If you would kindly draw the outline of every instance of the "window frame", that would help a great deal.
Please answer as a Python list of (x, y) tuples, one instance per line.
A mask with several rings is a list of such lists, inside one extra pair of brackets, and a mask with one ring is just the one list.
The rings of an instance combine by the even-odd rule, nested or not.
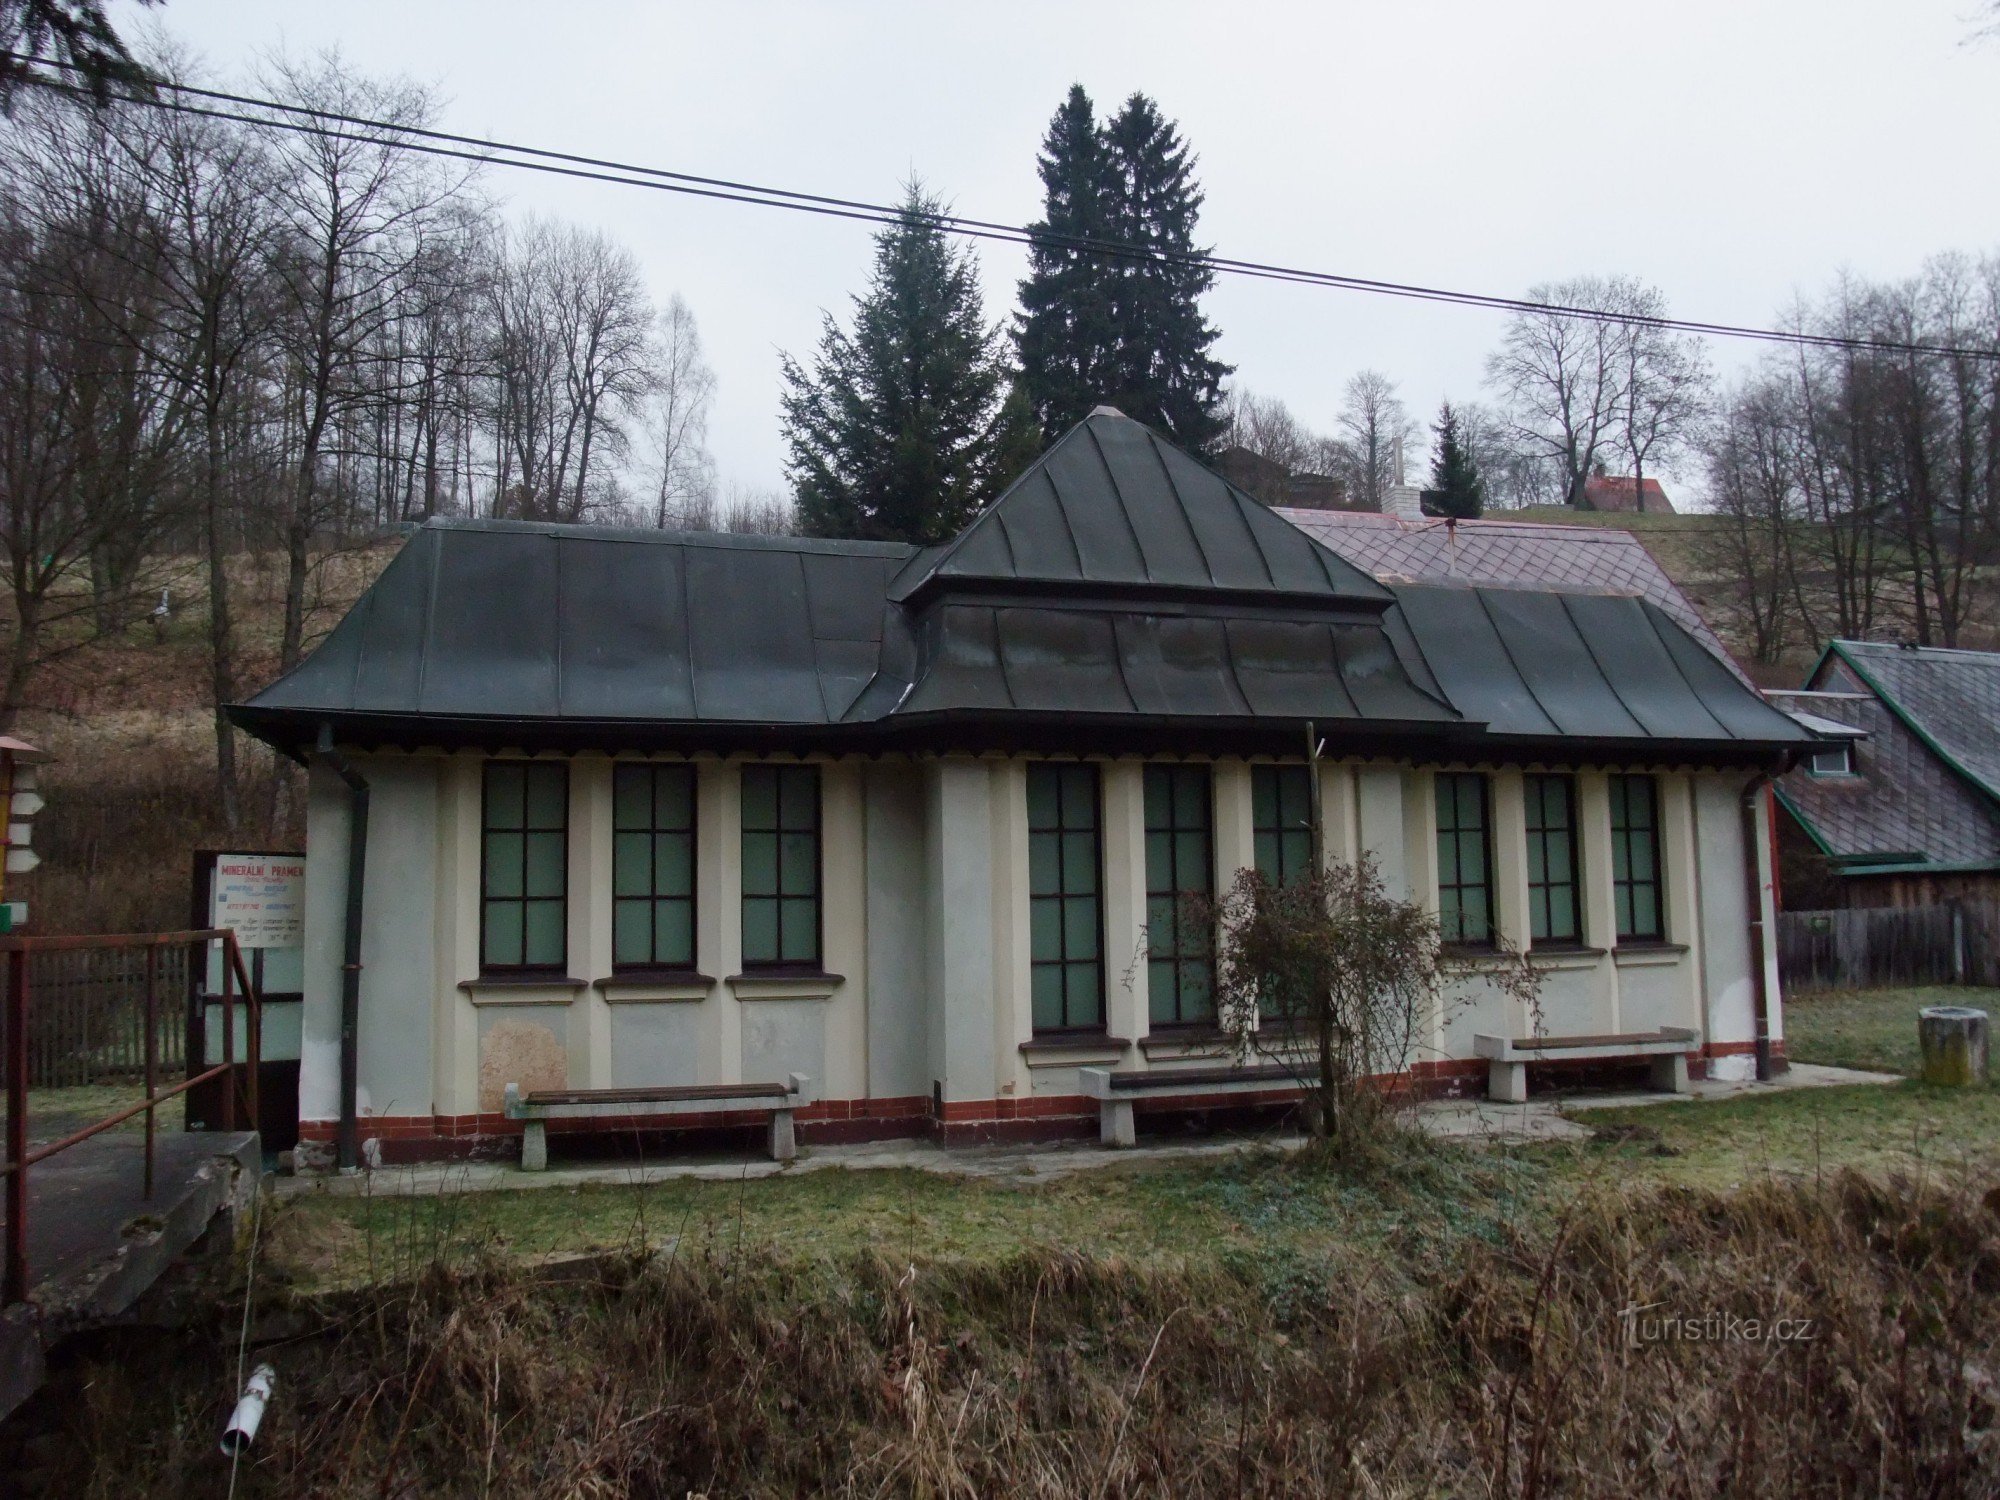
[[(1488, 951), (1498, 948), (1498, 927), (1495, 897), (1491, 776), (1483, 771), (1437, 771), (1433, 779), (1434, 851), (1439, 924), (1445, 948)], [(1455, 786), (1469, 779), (1478, 786), (1483, 878), (1476, 883), (1458, 878), (1447, 880), (1441, 845), (1447, 830), (1440, 813), (1438, 792), (1446, 783)], [(1463, 898), (1458, 902), (1458, 935), (1444, 933), (1446, 891), (1462, 892), (1474, 889), (1482, 892), (1486, 913), (1486, 933), (1478, 938), (1464, 936)], [(1452, 800), (1454, 820), (1449, 830), (1454, 839), (1453, 877), (1461, 876), (1456, 842), (1468, 831), (1456, 822), (1458, 801), (1455, 789)]]
[[(1215, 892), (1215, 777), (1210, 764), (1150, 763), (1144, 767), (1144, 782), (1150, 784), (1156, 776), (1167, 777), (1167, 826), (1157, 828), (1151, 819), (1149, 785), (1142, 784), (1142, 817), (1146, 844), (1144, 879), (1146, 910), (1147, 1013), (1150, 1031), (1213, 1027), (1217, 1019), (1212, 952), (1188, 952), (1182, 929), (1181, 897), (1197, 890), (1213, 899)], [(1202, 885), (1177, 884), (1170, 890), (1156, 890), (1151, 848), (1154, 834), (1166, 836), (1170, 867), (1169, 878), (1180, 880), (1179, 839), (1195, 832), (1203, 837)], [(1184, 776), (1199, 776), (1203, 789), (1201, 826), (1185, 828), (1179, 821), (1176, 780)], [(1207, 1010), (1202, 1014), (1189, 1016), (1184, 1009), (1184, 972), (1191, 964), (1209, 969)], [(1173, 900), (1173, 947), (1163, 956), (1156, 946), (1152, 920), (1153, 902), (1164, 899)], [(1167, 962), (1172, 972), (1173, 1019), (1164, 1020), (1155, 1015), (1154, 965)]]
[[(1855, 767), (1853, 741), (1841, 741), (1813, 751), (1807, 756), (1806, 767), (1808, 775), (1816, 778), (1853, 776), (1858, 774)], [(1819, 763), (1822, 755), (1839, 755), (1839, 764), (1831, 769), (1822, 768)]]
[[(481, 765), (480, 796), (478, 972), (482, 977), (564, 976), (567, 972), (569, 959), (568, 928), (570, 909), (570, 835), (573, 789), (569, 763), (530, 759), (488, 758)], [(557, 897), (531, 897), (527, 895), (527, 834), (552, 832), (561, 835), (561, 890)], [(553, 962), (527, 962), (527, 908), (531, 902), (555, 901), (560, 910), (561, 951)], [(522, 836), (520, 896), (495, 897), (488, 894), (492, 834), (511, 833)], [(489, 910), (499, 902), (521, 908), (521, 963), (498, 963), (488, 960)], [(539, 768), (559, 773), (562, 785), (561, 823), (554, 828), (529, 823), (527, 777)], [(491, 774), (497, 769), (523, 770), (522, 823), (517, 827), (489, 823)]]
[[(1577, 785), (1575, 775), (1564, 773), (1530, 773), (1523, 776), (1524, 825), (1528, 857), (1528, 936), (1530, 949), (1539, 946), (1555, 948), (1584, 946), (1586, 939)], [(1560, 830), (1537, 824), (1544, 805), (1536, 790), (1553, 782), (1562, 788), (1564, 823)], [(1536, 934), (1537, 921), (1544, 927), (1551, 926), (1552, 892), (1566, 887), (1570, 896), (1571, 928), (1566, 934)], [(1550, 840), (1559, 834), (1567, 836), (1569, 878), (1560, 881), (1548, 879)], [(1535, 879), (1535, 855), (1539, 846), (1543, 879)]]
[[(1612, 853), (1613, 923), (1617, 944), (1635, 946), (1667, 943), (1669, 932), (1663, 850), (1663, 802), (1657, 777), (1649, 773), (1619, 773), (1608, 777), (1608, 795)], [(1634, 785), (1644, 785), (1649, 806), (1652, 855), (1649, 874), (1642, 879), (1632, 873), (1631, 838), (1639, 829), (1630, 820), (1630, 791)], [(1633, 909), (1632, 891), (1639, 886), (1650, 886), (1653, 892), (1654, 927), (1649, 931), (1627, 930), (1627, 911)], [(1621, 877), (1618, 872), (1622, 864), (1627, 873)]]
[[(1310, 874), (1312, 865), (1311, 784), (1312, 767), (1302, 764), (1260, 763), (1251, 766), (1251, 807), (1253, 867), (1274, 885), (1289, 885), (1300, 876)], [(1284, 789), (1286, 778), (1296, 776), (1302, 783), (1306, 801), (1304, 822), (1296, 827), (1284, 822)], [(1268, 824), (1260, 821), (1258, 783), (1262, 777), (1272, 781), (1272, 806), (1277, 822)], [(1293, 872), (1285, 870), (1287, 839), (1303, 837), (1304, 845), (1300, 870)], [(1261, 853), (1266, 837), (1272, 840), (1278, 866), (1275, 874), (1264, 869)]]
[[(744, 764), (738, 791), (738, 957), (745, 972), (812, 974), (824, 972), (824, 780), (818, 763), (753, 762)], [(785, 902), (801, 899), (784, 895), (784, 839), (787, 834), (802, 834), (805, 830), (785, 827), (785, 774), (809, 774), (812, 783), (814, 816), (811, 830), (814, 879), (812, 895), (812, 955), (808, 958), (785, 958)], [(748, 886), (744, 842), (751, 833), (771, 833), (776, 839), (773, 867), (774, 891), (753, 893)], [(747, 951), (748, 909), (751, 901), (772, 901), (776, 907), (775, 944), (778, 957), (753, 959)], [(744, 815), (743, 785), (752, 774), (773, 774), (774, 827), (752, 829)]]
[[(614, 763), (612, 775), (612, 967), (614, 974), (665, 973), (694, 973), (698, 968), (700, 938), (699, 811), (699, 774), (692, 762), (666, 761), (637, 761)], [(645, 833), (652, 842), (649, 854), (650, 894), (643, 896), (619, 896), (617, 888), (617, 850), (620, 833)], [(688, 853), (688, 895), (664, 897), (658, 893), (657, 842), (662, 833), (686, 835)], [(641, 960), (618, 959), (617, 919), (621, 906), (642, 902), (648, 909), (648, 958)], [(663, 961), (658, 954), (658, 908), (662, 904), (683, 904), (687, 907), (688, 953), (684, 961)], [(619, 779), (629, 773), (644, 773), (648, 781), (649, 821), (645, 828), (624, 829), (618, 824)], [(687, 823), (685, 828), (664, 828), (658, 823), (659, 777), (661, 772), (674, 772), (687, 782)]]
[[(1105, 947), (1105, 900), (1103, 782), (1101, 767), (1092, 762), (1036, 761), (1026, 767), (1029, 779), (1041, 774), (1054, 777), (1055, 824), (1045, 828), (1036, 827), (1032, 791), (1026, 798), (1025, 821), (1028, 857), (1030, 1033), (1038, 1037), (1104, 1035), (1108, 1025)], [(1080, 770), (1089, 775), (1092, 890), (1087, 895), (1068, 891), (1061, 840), (1082, 830), (1069, 826), (1067, 800), (1063, 794), (1063, 774)], [(1093, 904), (1096, 953), (1093, 959), (1071, 959), (1068, 949), (1068, 903), (1087, 899)], [(1060, 980), (1061, 1025), (1040, 1026), (1034, 1018), (1034, 983), (1037, 970), (1056, 969)], [(1088, 962), (1094, 970), (1095, 1021), (1072, 1020), (1068, 980), (1069, 966)], [(1034, 913), (1036, 902), (1055, 902), (1058, 952), (1054, 958), (1038, 958), (1034, 950)], [(1036, 893), (1034, 882), (1034, 841), (1038, 835), (1056, 838), (1056, 891)]]

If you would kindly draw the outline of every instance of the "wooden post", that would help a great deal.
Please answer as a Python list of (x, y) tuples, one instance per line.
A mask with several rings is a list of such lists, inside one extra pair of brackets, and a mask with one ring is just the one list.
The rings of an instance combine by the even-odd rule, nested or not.
[(1988, 1072), (1989, 1017), (1985, 1011), (1961, 1006), (1924, 1007), (1919, 1013), (1919, 1034), (1924, 1082), (1946, 1086), (1983, 1086)]
[(0, 1285), (0, 1303), (12, 1304), (26, 1299), (28, 1279), (26, 1246), (27, 1190), (27, 1096), (28, 953), (18, 948), (8, 953), (6, 1074), (5, 1085), (7, 1101), (6, 1142), (9, 1171), (6, 1190), (7, 1216), (4, 1285)]
[(148, 1107), (145, 1113), (145, 1148), (142, 1197), (150, 1202), (155, 1185), (156, 1109), (154, 1102), (157, 1088), (157, 947), (149, 945), (144, 952), (144, 1057), (145, 1091)]

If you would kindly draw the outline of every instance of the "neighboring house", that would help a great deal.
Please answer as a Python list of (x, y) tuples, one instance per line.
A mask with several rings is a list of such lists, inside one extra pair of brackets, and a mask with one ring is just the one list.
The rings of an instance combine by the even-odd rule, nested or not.
[(1268, 505), (1315, 510), (1343, 509), (1347, 504), (1346, 486), (1338, 477), (1308, 472), (1294, 472), (1277, 462), (1242, 445), (1230, 445), (1219, 452), (1213, 467), (1225, 480)]
[[(1547, 977), (1536, 1013), (1468, 978), (1461, 1007), (1428, 1018), (1407, 1070), (1427, 1090), (1475, 1089), (1488, 1071), (1474, 1034), (1576, 1036), (1688, 1027), (1698, 1069), (1747, 1077), (1763, 1023), (1781, 1054), (1774, 957), (1758, 962), (1752, 924), (1771, 920), (1763, 782), (1813, 743), (1653, 601), (1601, 592), (1380, 583), (1139, 424), (1102, 408), (1054, 445), (954, 541), (938, 546), (677, 534), (503, 522), (431, 522), (413, 538), (307, 662), (230, 713), (236, 723), (310, 767), (301, 1136), (324, 1144), (346, 1111), (387, 1160), (503, 1149), (502, 1089), (715, 1086), (806, 1075), (819, 1101), (799, 1117), (808, 1140), (925, 1134), (949, 1141), (1093, 1133), (1099, 1113), (1081, 1068), (1147, 1075), (1161, 1109), (1202, 1107), (1230, 1045), (1217, 1031), (1199, 960), (1175, 934), (1176, 893), (1220, 889), (1244, 866), (1283, 878), (1304, 848), (1308, 733), (1324, 743), (1319, 787), (1330, 854), (1374, 859), (1390, 888), (1434, 909), (1468, 965), (1496, 937), (1530, 951)], [(343, 879), (366, 781), (365, 875), (351, 902)], [(351, 915), (360, 967), (344, 961)], [(344, 1029), (342, 982), (358, 988)]]
[(1593, 475), (1585, 480), (1581, 501), (1581, 508), (1609, 513), (1675, 514), (1675, 510), (1658, 481), (1651, 478), (1636, 481), (1630, 476)]
[(1630, 533), (1602, 527), (1486, 520), (1456, 522), (1369, 513), (1280, 512), (1311, 536), (1387, 585), (1403, 582), (1476, 584), (1483, 586), (1597, 592), (1641, 598), (1661, 609), (1718, 657), (1746, 684), (1750, 681), (1699, 612), (1641, 542)]
[(1786, 906), (1795, 909), (1921, 905), (1962, 896), (2000, 896), (2000, 654), (1837, 640), (1830, 643), (1800, 692), (1770, 692), (1770, 699), (1833, 742), (1779, 781), (1782, 888)]

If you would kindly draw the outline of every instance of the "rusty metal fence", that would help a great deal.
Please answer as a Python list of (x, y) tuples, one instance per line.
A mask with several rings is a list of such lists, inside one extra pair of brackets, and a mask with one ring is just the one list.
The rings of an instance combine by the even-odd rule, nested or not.
[(35, 1002), (29, 1016), (27, 1038), (29, 1087), (48, 1089), (134, 1081), (144, 1076), (148, 1055), (146, 990), (150, 952), (161, 1002), (154, 1007), (152, 1053), (156, 1067), (177, 1072), (184, 1066), (188, 1024), (186, 1006), (172, 1001), (189, 994), (189, 949), (146, 950), (121, 948), (31, 951), (29, 981)]
[[(224, 928), (138, 935), (0, 937), (0, 960), (4, 960), (4, 1005), (0, 1005), (0, 1061), (4, 1061), (5, 1155), (0, 1171), (5, 1180), (5, 1260), (0, 1276), (0, 1307), (24, 1300), (28, 1289), (27, 1238), (29, 1168), (139, 1114), (144, 1114), (143, 1194), (149, 1200), (154, 1189), (157, 1109), (161, 1103), (213, 1079), (222, 1079), (222, 1129), (235, 1131), (240, 1097), (244, 1117), (254, 1126), (258, 1118), (258, 1075), (261, 1056), (262, 1006), (234, 932)], [(58, 1140), (29, 1149), (27, 1127), (36, 962), (56, 955), (107, 952), (133, 955), (141, 967), (139, 1041), (144, 1098)], [(162, 1087), (162, 1022), (179, 1020), (185, 986), (169, 990), (163, 976), (168, 955), (178, 953), (183, 964), (200, 961), (214, 942), (222, 944), (221, 988), (222, 1062)], [(240, 1048), (234, 1020), (240, 998), (245, 1013)]]

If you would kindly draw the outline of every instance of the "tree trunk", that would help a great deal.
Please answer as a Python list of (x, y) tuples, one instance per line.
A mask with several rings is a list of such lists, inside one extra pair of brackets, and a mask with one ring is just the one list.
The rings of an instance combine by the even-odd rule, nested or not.
[(223, 708), (235, 698), (232, 627), (226, 564), (227, 543), (221, 495), (221, 415), (218, 400), (211, 399), (206, 410), (203, 497), (208, 571), (210, 651), (218, 796), (226, 827), (234, 834), (241, 822), (240, 787), (233, 728)]

